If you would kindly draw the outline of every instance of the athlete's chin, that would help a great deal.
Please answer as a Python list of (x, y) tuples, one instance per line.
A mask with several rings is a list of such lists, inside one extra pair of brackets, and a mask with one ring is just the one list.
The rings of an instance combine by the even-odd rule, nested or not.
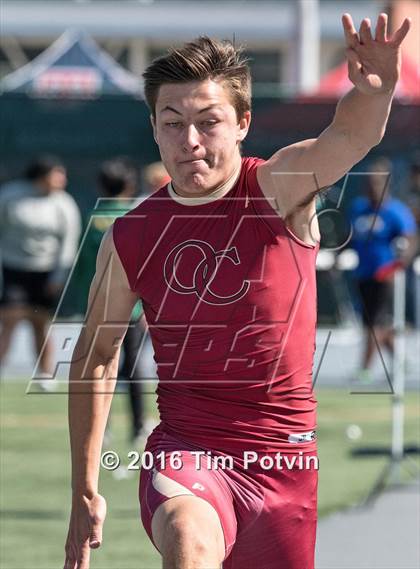
[(191, 195), (191, 196), (204, 195), (210, 190), (210, 186), (206, 180), (199, 176), (193, 176), (191, 180), (190, 178), (187, 183), (186, 182), (183, 187), (183, 191)]
[(183, 175), (187, 177), (199, 174), (204, 175), (202, 176), (208, 175), (210, 168), (209, 162), (203, 159), (199, 159), (201, 160), (197, 160), (186, 162), (181, 162), (180, 166), (183, 172)]
[(211, 189), (213, 185), (213, 182), (211, 178), (208, 174), (204, 174), (200, 172), (190, 172), (187, 176), (183, 176), (182, 181), (180, 185), (183, 190), (187, 192), (195, 193), (199, 192), (200, 193)]

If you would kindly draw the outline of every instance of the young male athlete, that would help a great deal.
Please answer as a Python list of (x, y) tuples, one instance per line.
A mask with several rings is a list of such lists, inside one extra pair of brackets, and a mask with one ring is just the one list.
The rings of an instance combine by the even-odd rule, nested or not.
[(314, 201), (317, 192), (340, 178), (382, 139), (400, 69), (400, 45), (410, 26), (409, 19), (388, 39), (386, 14), (380, 14), (373, 38), (369, 20), (364, 20), (357, 34), (349, 15), (343, 16), (350, 76), (355, 88), (339, 102), (333, 122), (319, 137), (278, 150), (271, 159), (241, 158), (240, 147), (250, 126), (250, 78), (248, 66), (230, 43), (200, 38), (153, 62), (145, 73), (145, 91), (157, 144), (172, 181), (115, 223), (102, 242), (90, 294), (88, 315), (74, 354), (70, 376), (69, 416), (72, 456), (72, 510), (66, 546), (65, 569), (88, 569), (90, 549), (100, 547), (106, 508), (105, 500), (97, 491), (102, 438), (114, 386), (120, 346), (134, 303), (141, 297), (155, 352), (159, 378), (157, 394), (161, 422), (149, 438), (146, 449), (154, 459), (151, 467), (141, 469), (140, 489), (141, 517), (147, 533), (162, 556), (164, 568), (272, 569), (312, 569), (314, 562), (317, 475), (315, 459), (315, 401), (311, 384), (316, 318), (315, 263), (319, 243)]

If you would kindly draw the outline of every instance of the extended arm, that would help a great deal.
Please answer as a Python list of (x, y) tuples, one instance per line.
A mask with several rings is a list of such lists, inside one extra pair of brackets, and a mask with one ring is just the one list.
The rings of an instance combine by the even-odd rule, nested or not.
[(280, 214), (284, 217), (291, 215), (299, 206), (306, 205), (320, 189), (330, 186), (344, 175), (350, 168), (364, 157), (374, 145), (378, 145), (384, 134), (401, 65), (401, 44), (410, 27), (410, 22), (407, 18), (390, 39), (387, 39), (387, 14), (381, 14), (378, 19), (375, 38), (372, 37), (369, 19), (363, 20), (358, 34), (355, 29), (351, 18), (347, 13), (343, 18), (343, 25), (346, 38), (349, 76), (355, 87), (340, 100), (332, 123), (315, 139), (306, 140), (280, 150), (258, 170), (258, 179), (267, 194), (276, 199)]
[(89, 569), (89, 549), (100, 546), (102, 526), (105, 516), (105, 501), (98, 493), (98, 484), (100, 456), (104, 432), (116, 381), (120, 347), (128, 325), (133, 307), (137, 298), (129, 288), (126, 276), (114, 246), (111, 228), (105, 235), (98, 254), (96, 274), (92, 282), (86, 319), (74, 352), (69, 376), (69, 425), (72, 461), (72, 511), (66, 547), (66, 558), (65, 569)]

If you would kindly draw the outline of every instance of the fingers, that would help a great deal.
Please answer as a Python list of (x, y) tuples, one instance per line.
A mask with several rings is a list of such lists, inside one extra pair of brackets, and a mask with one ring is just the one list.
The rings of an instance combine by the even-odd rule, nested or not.
[(102, 530), (106, 514), (106, 500), (98, 494), (90, 498), (84, 495), (73, 501), (69, 530), (65, 547), (66, 556), (65, 559), (64, 569), (89, 569), (91, 549), (95, 549), (101, 546), (102, 540)]
[(90, 551), (89, 544), (85, 543), (79, 550), (78, 552), (74, 549), (66, 554), (64, 569), (89, 569), (90, 559)]
[(342, 23), (346, 40), (347, 46), (351, 48), (356, 47), (359, 43), (359, 37), (355, 28), (353, 22), (352, 18), (350, 14), (347, 13), (342, 16)]
[(64, 565), (64, 569), (76, 569), (77, 567), (76, 563), (77, 559), (77, 550), (72, 543), (68, 541), (66, 544), (65, 549), (66, 555)]
[(103, 497), (98, 495), (87, 503), (89, 509), (90, 519), (89, 544), (89, 547), (93, 549), (99, 548), (102, 542), (102, 536), (103, 526), (106, 515), (106, 503)]
[(360, 77), (362, 70), (362, 66), (360, 62), (359, 58), (357, 54), (353, 49), (350, 48), (346, 50), (346, 54), (348, 61), (349, 79), (354, 83), (356, 82), (358, 77)]
[(411, 25), (411, 19), (409, 18), (405, 18), (401, 26), (395, 31), (390, 40), (390, 41), (394, 46), (398, 47), (402, 42), (410, 29)]
[[(362, 20), (358, 34), (356, 30), (351, 15), (347, 13), (342, 16), (342, 22), (346, 41), (348, 48), (354, 48), (361, 44), (366, 45), (373, 41), (371, 29), (371, 23), (369, 17)], [(378, 18), (376, 27), (375, 40), (379, 42), (387, 42), (387, 37), (388, 17), (386, 13), (381, 13)], [(405, 18), (401, 26), (394, 33), (390, 39), (389, 42), (398, 47), (403, 41), (411, 27), (411, 18)]]
[(375, 40), (379, 42), (386, 42), (387, 40), (387, 30), (388, 18), (387, 14), (383, 13), (381, 13), (378, 18), (376, 28)]
[(63, 569), (77, 569), (76, 560), (76, 558), (71, 554), (66, 555), (66, 556)]
[(373, 40), (371, 32), (371, 23), (369, 18), (366, 18), (362, 20), (359, 31), (360, 41), (361, 43), (365, 45), (371, 43)]
[(90, 548), (95, 549), (99, 548), (102, 542), (102, 528), (103, 524), (100, 522), (95, 522), (92, 526), (92, 527), (89, 538), (89, 544)]
[(90, 561), (90, 548), (87, 546), (83, 546), (81, 553), (77, 561), (77, 569), (89, 569)]
[(356, 51), (350, 48), (347, 48), (345, 52), (348, 59), (350, 63), (361, 66), (360, 59), (359, 61), (359, 57), (356, 52)]

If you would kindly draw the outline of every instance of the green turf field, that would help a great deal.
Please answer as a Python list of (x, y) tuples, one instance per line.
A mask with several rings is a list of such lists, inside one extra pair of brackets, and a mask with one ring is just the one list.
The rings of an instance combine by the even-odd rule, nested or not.
[[(25, 394), (26, 384), (6, 382), (0, 385), (1, 413), (1, 443), (0, 487), (1, 497), (0, 540), (0, 569), (56, 569), (62, 567), (70, 501), (69, 476), (70, 464), (66, 412), (66, 396), (61, 394)], [(319, 444), (320, 466), (319, 509), (321, 515), (357, 502), (365, 495), (385, 464), (385, 458), (353, 459), (349, 454), (352, 445), (386, 443), (390, 436), (390, 399), (388, 395), (352, 395), (344, 390), (320, 390), (318, 391), (319, 409)], [(137, 492), (137, 472), (131, 478), (118, 480), (109, 472), (101, 471), (100, 491), (107, 498), (108, 511), (102, 548), (92, 553), (91, 569), (150, 569), (160, 567), (159, 558), (149, 543), (140, 522)], [(114, 397), (112, 418), (114, 435), (110, 448), (126, 458), (130, 446), (126, 439), (128, 428), (126, 413), (127, 399), (123, 393)], [(418, 442), (420, 427), (418, 393), (409, 393), (406, 398), (406, 441), (412, 443)], [(363, 437), (353, 444), (347, 440), (344, 429), (351, 423), (362, 427)], [(149, 394), (147, 400), (148, 408), (153, 412), (155, 398)]]

